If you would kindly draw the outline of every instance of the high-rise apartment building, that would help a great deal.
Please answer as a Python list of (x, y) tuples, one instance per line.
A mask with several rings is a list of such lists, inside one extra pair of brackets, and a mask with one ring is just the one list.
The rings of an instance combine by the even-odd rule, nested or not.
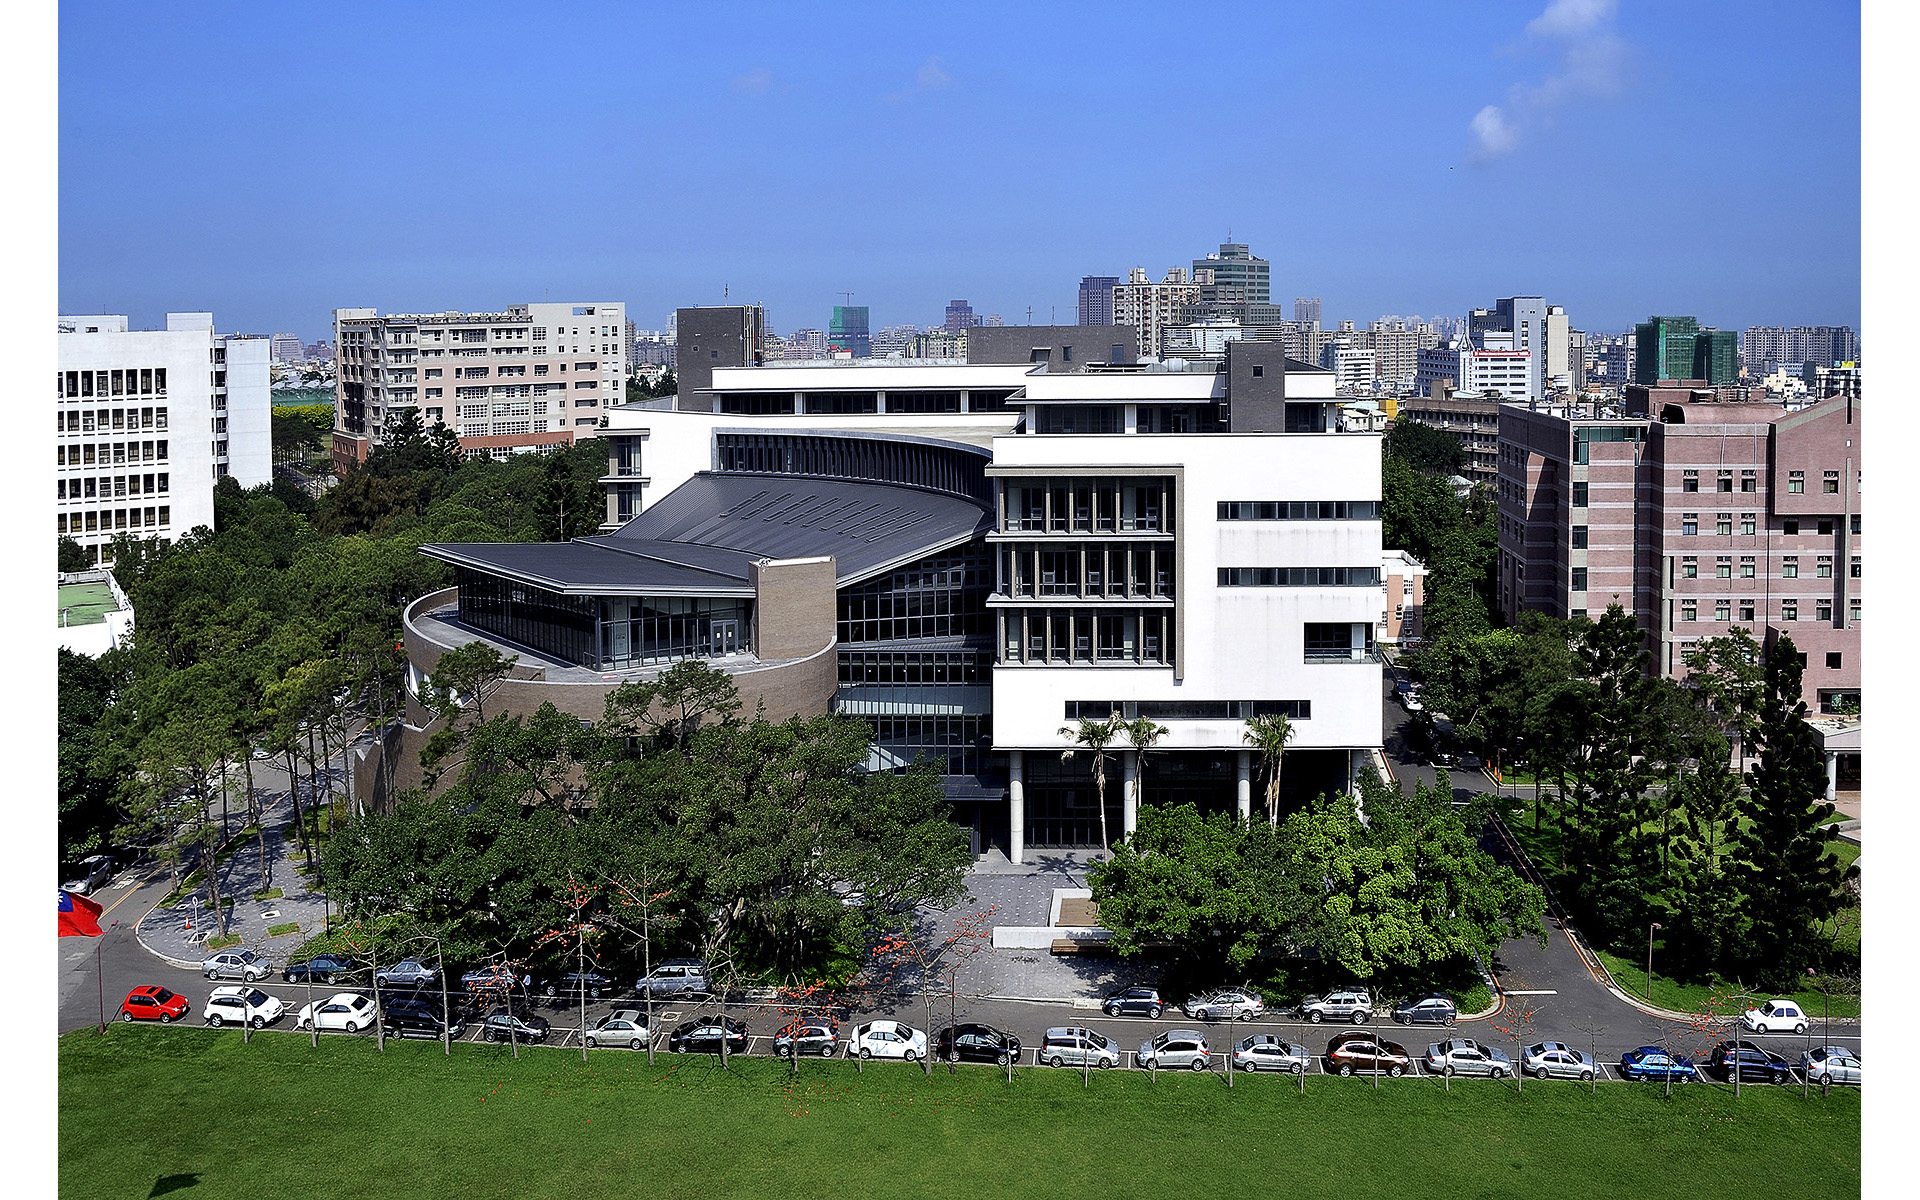
[(126, 315), (60, 316), (56, 389), (56, 530), (85, 548), (95, 565), (112, 563), (111, 541), (119, 534), (174, 540), (198, 526), (213, 526), (213, 488), (221, 477), (232, 476), (245, 488), (271, 482), (270, 342), (267, 338), (218, 335), (210, 313), (169, 313), (165, 330), (129, 330)]
[(1188, 281), (1185, 268), (1170, 268), (1160, 283), (1150, 283), (1143, 267), (1131, 268), (1127, 282), (1114, 287), (1112, 298), (1114, 324), (1130, 326), (1135, 330), (1142, 354), (1158, 356), (1162, 353), (1162, 330), (1167, 327), (1189, 324), (1188, 309), (1200, 302), (1201, 287)]
[(1318, 326), (1322, 319), (1322, 302), (1320, 297), (1301, 297), (1294, 300), (1294, 322)]
[(297, 335), (282, 332), (274, 334), (271, 341), (271, 356), (273, 361), (292, 364), (302, 362), (305, 357), (304, 346)]
[(1776, 367), (1811, 363), (1830, 367), (1838, 363), (1859, 362), (1858, 335), (1848, 326), (1833, 327), (1828, 326), (1769, 327), (1755, 326), (1747, 329), (1742, 336), (1741, 357), (1750, 374), (1757, 377), (1770, 374)]
[(980, 325), (981, 321), (966, 299), (957, 299), (949, 302), (945, 311), (944, 329), (948, 332), (960, 332)]
[(1087, 275), (1081, 279), (1078, 292), (1078, 324), (1100, 326), (1113, 324), (1113, 289), (1121, 283), (1117, 277)]
[(1738, 378), (1738, 337), (1732, 330), (1702, 329), (1695, 334), (1692, 370), (1688, 378), (1718, 385), (1735, 383)]
[(1807, 657), (1802, 687), (1809, 706), (1826, 713), (1858, 697), (1861, 677), (1861, 401), (1836, 397), (1792, 412), (1777, 403), (1711, 401), (1712, 391), (1629, 386), (1622, 417), (1579, 406), (1534, 410), (1509, 403), (1500, 410), (1498, 599), (1509, 619), (1530, 608), (1558, 617), (1597, 616), (1616, 599), (1635, 616), (1652, 641), (1658, 668), (1672, 677), (1685, 676), (1684, 657), (1695, 642), (1743, 626), (1768, 643), (1786, 633)]
[(869, 327), (869, 310), (867, 306), (843, 306), (835, 305), (827, 332), (830, 352), (843, 352), (858, 360), (871, 357), (871, 347)]
[(606, 406), (623, 402), (626, 370), (626, 318), (622, 302), (590, 304), (544, 303), (513, 306), (502, 312), (379, 315), (375, 308), (334, 309), (337, 373), (333, 449), (336, 471), (342, 474), (367, 456), (406, 411), (416, 412), (424, 424), (452, 429), (463, 452), (503, 459), (511, 453), (562, 448), (597, 429)]

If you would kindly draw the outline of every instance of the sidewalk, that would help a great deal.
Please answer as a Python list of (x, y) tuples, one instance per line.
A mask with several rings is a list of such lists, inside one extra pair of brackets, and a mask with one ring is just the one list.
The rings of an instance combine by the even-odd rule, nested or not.
[[(306, 862), (293, 827), (294, 811), (285, 791), (264, 796), (265, 871), (262, 875), (258, 841), (253, 836), (228, 842), (226, 859), (219, 866), (222, 899), (233, 897), (225, 932), (243, 939), (232, 949), (251, 949), (272, 959), (276, 971), (284, 968), (288, 954), (322, 928), (327, 905), (321, 894), (309, 890), (306, 878), (295, 869)], [(176, 967), (196, 969), (210, 953), (203, 944), (217, 929), (204, 882), (195, 892), (169, 907), (157, 907), (139, 922), (135, 930), (142, 947)], [(255, 892), (280, 888), (283, 896), (263, 901), (253, 899)], [(268, 930), (291, 924), (296, 928), (271, 937)]]

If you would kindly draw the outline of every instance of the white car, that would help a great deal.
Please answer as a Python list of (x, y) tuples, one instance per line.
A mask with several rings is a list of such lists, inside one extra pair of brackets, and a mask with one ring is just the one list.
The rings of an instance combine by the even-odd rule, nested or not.
[(585, 1034), (585, 1044), (589, 1049), (604, 1045), (615, 1046), (624, 1045), (633, 1050), (642, 1049), (651, 1038), (642, 1013), (633, 1009), (618, 1009), (601, 1020)]
[(203, 1014), (204, 1019), (210, 1026), (219, 1027), (229, 1022), (250, 1024), (255, 1030), (279, 1019), (287, 1011), (284, 1002), (255, 987), (244, 985), (228, 985), (215, 988), (210, 996)]
[(1829, 1046), (1803, 1052), (1801, 1059), (1802, 1068), (1809, 1082), (1817, 1084), (1839, 1084), (1860, 1085), (1862, 1081), (1861, 1063), (1857, 1054), (1843, 1047)]
[(900, 1022), (889, 1020), (878, 1020), (856, 1027), (851, 1033), (848, 1044), (848, 1055), (863, 1058), (893, 1058), (911, 1062), (917, 1061), (926, 1054), (927, 1042), (925, 1033)]
[(348, 1033), (355, 1033), (373, 1026), (378, 1011), (368, 997), (354, 993), (342, 992), (322, 1001), (304, 1005), (297, 1016), (296, 1027), (303, 1030), (313, 1027), (323, 1030), (342, 1030)]
[(1797, 1035), (1804, 1035), (1808, 1028), (1808, 1021), (1798, 1004), (1790, 1000), (1775, 998), (1756, 1008), (1748, 1010), (1741, 1018), (1741, 1026), (1748, 1032), (1766, 1033), (1778, 1031), (1790, 1031)]

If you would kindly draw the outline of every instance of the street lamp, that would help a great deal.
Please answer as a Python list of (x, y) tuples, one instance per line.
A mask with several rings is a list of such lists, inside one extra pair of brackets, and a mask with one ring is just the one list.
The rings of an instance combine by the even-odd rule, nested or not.
[(1653, 999), (1651, 981), (1651, 973), (1653, 946), (1653, 932), (1664, 929), (1660, 923), (1654, 922), (1649, 925), (1647, 948), (1647, 995), (1648, 1003), (1652, 1005)]

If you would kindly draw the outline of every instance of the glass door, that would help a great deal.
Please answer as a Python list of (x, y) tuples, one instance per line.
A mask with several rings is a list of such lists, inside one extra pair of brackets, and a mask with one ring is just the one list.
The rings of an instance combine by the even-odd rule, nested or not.
[(711, 628), (711, 654), (716, 657), (732, 655), (738, 652), (738, 620), (713, 621)]

